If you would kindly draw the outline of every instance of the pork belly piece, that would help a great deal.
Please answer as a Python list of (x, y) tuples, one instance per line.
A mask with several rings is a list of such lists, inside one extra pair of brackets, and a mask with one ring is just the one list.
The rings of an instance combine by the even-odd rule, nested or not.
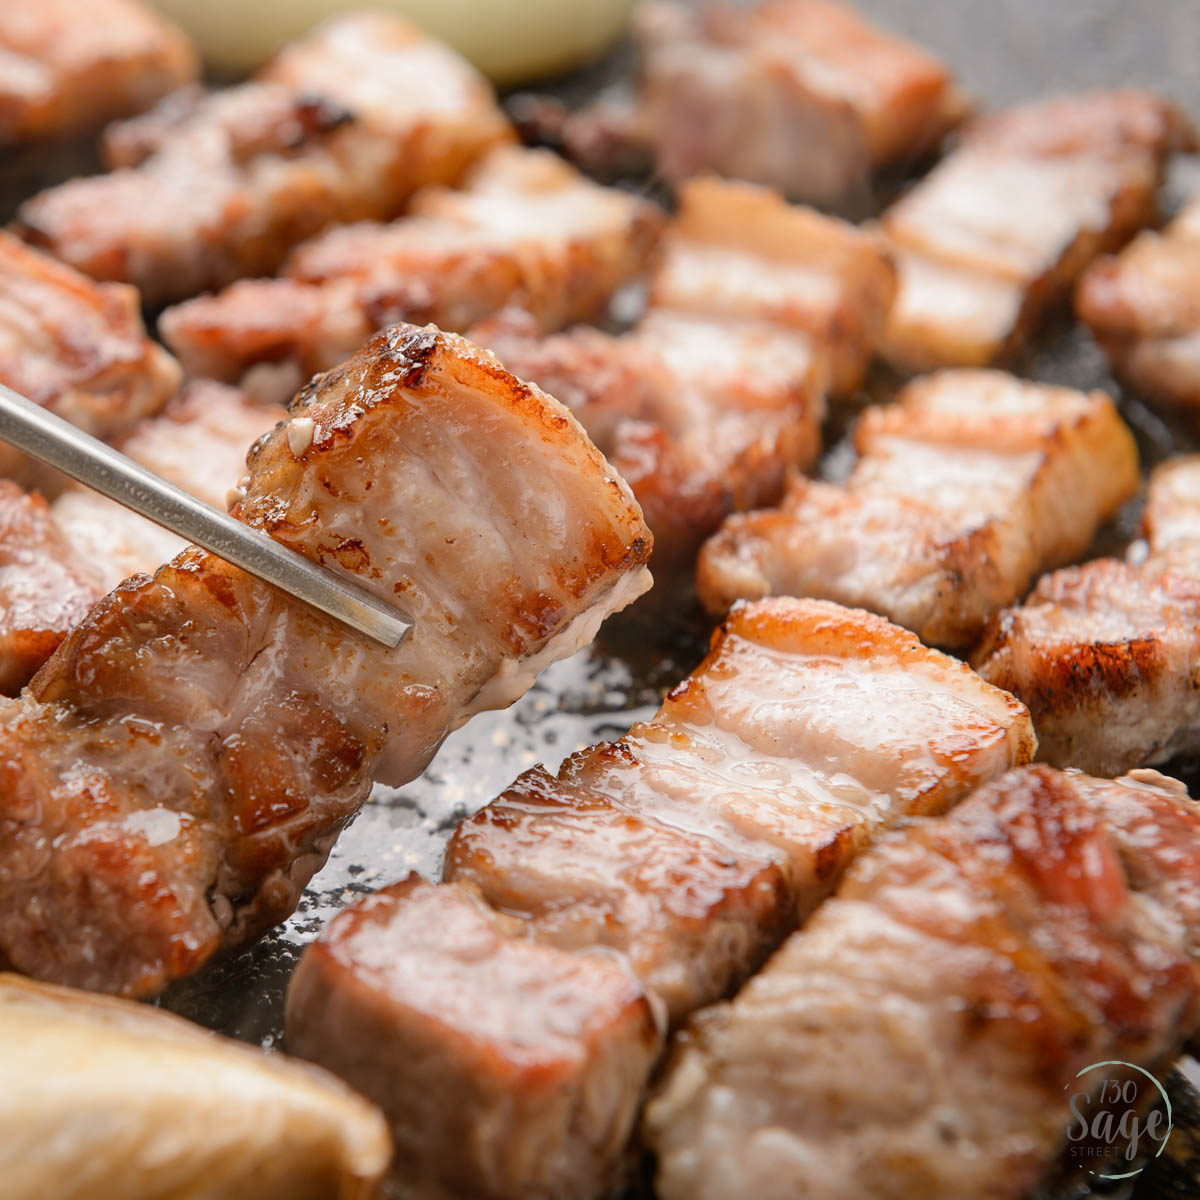
[(26, 236), (94, 278), (134, 282), (153, 306), (229, 283), (241, 276), (272, 273), (295, 244), (336, 222), (392, 217), (417, 188), (430, 182), (453, 183), (484, 150), (512, 135), (485, 81), (450, 50), (389, 15), (364, 13), (338, 17), (284, 50), (249, 83), (222, 92), (177, 96), (108, 138), (109, 175), (71, 181), (31, 199), (20, 210), (18, 228)]
[[(536, 767), (458, 830), (447, 851), (444, 884), (408, 895), (411, 882), (362, 901), (340, 916), (305, 954), (289, 994), (288, 1046), (340, 1073), (386, 1109), (400, 1150), (395, 1175), (421, 1196), (598, 1196), (618, 1178), (630, 1129), (661, 1040), (631, 1042), (630, 1023), (600, 986), (592, 996), (574, 980), (559, 993), (562, 1021), (545, 1011), (540, 987), (516, 989), (509, 982), (511, 951), (429, 912), (439, 894), (441, 912), (479, 894), (526, 948), (561, 956), (556, 961), (626, 967), (642, 983), (644, 999), (676, 1025), (694, 1008), (730, 992), (833, 888), (844, 867), (877, 832), (906, 814), (941, 812), (981, 783), (1030, 758), (1035, 744), (1024, 708), (965, 668), (877, 617), (818, 601), (773, 600), (738, 607), (715, 635), (706, 661), (669, 694), (658, 714), (619, 740), (572, 755), (556, 776)], [(592, 1105), (563, 1102), (574, 1123), (547, 1137), (539, 1105), (551, 1084), (509, 1067), (511, 1030), (536, 1021), (530, 1056), (538, 1064), (549, 1030), (574, 1042), (567, 1060), (592, 1074), (604, 1063), (613, 1089)], [(378, 920), (387, 927), (364, 945), (352, 945), (353, 929)], [(419, 1023), (409, 1013), (431, 978), (438, 982)], [(442, 984), (445, 959), (453, 961), (453, 983)]]
[(1128, 563), (1106, 558), (1043, 577), (1023, 605), (1000, 612), (989, 626), (973, 660), (984, 677), (1021, 697), (1029, 707), (1039, 732), (1041, 757), (1055, 765), (1076, 767), (1107, 776), (1200, 749), (1200, 457), (1187, 457), (1159, 466), (1151, 476), (1145, 520), (1146, 542)]
[[(796, 199), (832, 206), (863, 197), (872, 173), (928, 154), (969, 108), (946, 65), (914, 44), (874, 26), (848, 5), (824, 0), (769, 0), (744, 9), (717, 3), (699, 9), (675, 3), (649, 3), (640, 9), (636, 26), (641, 59), (639, 107), (635, 128), (661, 176), (674, 183), (708, 172), (774, 186)], [(572, 139), (596, 142), (585, 125), (576, 123)]]
[[(0, 381), (97, 437), (110, 439), (161, 408), (178, 389), (181, 374), (178, 364), (145, 334), (136, 291), (122, 285), (96, 284), (69, 267), (29, 247), (0, 230)], [(0, 445), (0, 475), (37, 476), (38, 469), (10, 446)]]
[(462, 332), (511, 303), (531, 312), (543, 332), (601, 316), (616, 289), (643, 269), (664, 220), (660, 208), (647, 200), (587, 180), (563, 160), (546, 151), (500, 147), (471, 169), (460, 191), (433, 186), (417, 193), (406, 216), (389, 224), (363, 222), (333, 230), (300, 246), (286, 263), (284, 279), (242, 281), (216, 295), (196, 298), (163, 314), (159, 329), (192, 374), (245, 383), (255, 389), (301, 379), (344, 360), (375, 330), (400, 320)]
[(867, 410), (855, 431), (859, 461), (844, 486), (796, 479), (779, 509), (731, 516), (700, 553), (697, 576), (700, 598), (712, 613), (722, 613), (734, 600), (774, 594), (816, 595), (878, 611), (917, 633), (925, 642), (955, 648), (971, 646), (992, 613), (1020, 598), (1040, 571), (1082, 556), (1100, 527), (1138, 488), (1136, 445), (1108, 396), (1023, 382), (999, 371), (945, 371), (908, 384), (894, 405)]
[(392, 1153), (386, 1126), (378, 1110), (324, 1071), (214, 1034), (168, 1012), (145, 1005), (37, 983), (6, 972), (0, 976), (0, 1031), (6, 1050), (0, 1069), (0, 1116), (5, 1132), (0, 1151), (7, 1200), (156, 1200), (166, 1195), (229, 1200), (363, 1200), (374, 1195)]
[(24, 973), (101, 990), (144, 996), (284, 918), (377, 777), (399, 783), (423, 770), (448, 732), (480, 710), (504, 706), (522, 694), (543, 666), (589, 642), (602, 618), (646, 590), (649, 536), (631, 495), (564, 408), (503, 371), (493, 357), (455, 336), (400, 325), (375, 337), (350, 363), (314, 381), (292, 404), (289, 420), (257, 443), (233, 515), (404, 607), (417, 626), (404, 645), (388, 651), (198, 549), (188, 549), (154, 574), (130, 579), (94, 608), (41, 670), (21, 700), (0, 704), (0, 955)]
[(1120, 255), (1100, 259), (1082, 276), (1075, 297), (1076, 311), (1108, 355), (1116, 372), (1152, 401), (1174, 407), (1194, 421), (1200, 413), (1200, 265), (1200, 200), (1195, 199), (1162, 233), (1143, 232)]
[[(441, 1196), (586, 1195), (598, 1171), (622, 1154), (640, 1088), (661, 1047), (661, 1032), (643, 988), (620, 961), (609, 956), (569, 954), (523, 938), (520, 921), (491, 911), (468, 884), (433, 886), (413, 875), (340, 913), (300, 962), (288, 993), (288, 1047), (320, 1061), (386, 1107), (395, 1133), (400, 1194), (430, 1200)], [(502, 1138), (494, 1125), (499, 1115), (527, 1136), (521, 1141)]]
[(946, 818), (912, 824), (858, 860), (838, 892), (731, 1003), (703, 1012), (689, 1028), (646, 1115), (647, 1138), (658, 1155), (657, 1194), (666, 1200), (803, 1196), (816, 1200), (1019, 1200), (1033, 1193), (1066, 1147), (1071, 1093), (1088, 1090), (1097, 1106), (1104, 1072), (1076, 1080), (1082, 1068), (1116, 1059), (1163, 1071), (1200, 1021), (1200, 814), (1180, 784), (1151, 772), (1112, 783), (1036, 767), (1013, 772), (982, 789)]
[(631, 333), (617, 337), (583, 326), (543, 339), (528, 316), (508, 311), (472, 330), (472, 337), (491, 348), (517, 377), (534, 381), (568, 406), (635, 492), (655, 539), (655, 577), (673, 590), (666, 602), (678, 604), (677, 588), (687, 590), (698, 547), (730, 511), (777, 501), (792, 469), (810, 467), (820, 451), (820, 422), (825, 412), (820, 365), (807, 343), (763, 322), (706, 318), (682, 312), (652, 310)]
[(1157, 191), (1166, 158), (1174, 151), (1195, 148), (1195, 132), (1181, 111), (1153, 94), (1131, 88), (1045, 99), (982, 118), (967, 128), (956, 151), (885, 213), (880, 224), (896, 250), (901, 282), (884, 337), (884, 353), (898, 369), (913, 371), (943, 366), (983, 366), (1011, 357), (1037, 327), (1046, 312), (1064, 298), (1083, 270), (1099, 255), (1118, 248), (1157, 214)]
[(12, 695), (22, 688), (65, 636), (104, 593), (97, 570), (81, 556), (56, 525), (45, 501), (38, 493), (27, 493), (10, 481), (0, 479), (0, 693)]
[(142, 111), (173, 89), (194, 80), (198, 72), (197, 56), (181, 31), (138, 0), (40, 0), (36, 3), (7, 3), (0, 12), (0, 146), (89, 132), (113, 119)]
[(896, 289), (896, 273), (884, 242), (876, 235), (805, 208), (789, 206), (777, 193), (742, 183), (706, 179), (687, 182), (679, 191), (679, 211), (670, 225), (651, 281), (650, 305), (714, 316), (761, 319), (806, 336), (826, 362), (829, 386), (836, 393), (848, 393), (858, 387), (881, 336)]
[[(226, 510), (228, 497), (244, 474), (247, 454), (254, 442), (287, 415), (283, 407), (254, 404), (234, 389), (203, 380), (190, 383), (160, 416), (146, 420), (115, 443), (124, 454), (216, 508)], [(104, 593), (138, 572), (151, 572), (186, 547), (184, 540), (121, 505), (81, 485), (71, 485), (54, 500), (50, 510), (60, 530), (101, 579)]]

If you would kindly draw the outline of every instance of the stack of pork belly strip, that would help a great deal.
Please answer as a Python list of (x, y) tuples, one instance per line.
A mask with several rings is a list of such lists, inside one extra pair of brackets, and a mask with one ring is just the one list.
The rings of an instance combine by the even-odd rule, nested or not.
[(1108, 355), (1116, 372), (1152, 401), (1175, 407), (1195, 424), (1200, 424), (1200, 197), (1194, 197), (1162, 233), (1143, 232), (1120, 255), (1099, 260), (1085, 273), (1076, 292), (1076, 311)]
[[(161, 409), (180, 387), (181, 371), (174, 359), (146, 336), (136, 290), (122, 284), (99, 284), (0, 230), (0, 381), (97, 437), (110, 440)], [(46, 482), (45, 472), (9, 446), (0, 444), (0, 475)]]
[(894, 271), (878, 238), (832, 218), (787, 205), (777, 194), (750, 185), (708, 179), (689, 182), (679, 191), (679, 211), (666, 231), (650, 280), (648, 310), (630, 332), (616, 337), (587, 327), (541, 338), (533, 320), (507, 312), (471, 331), (520, 377), (534, 380), (568, 404), (633, 487), (656, 537), (655, 570), (660, 582), (688, 577), (699, 546), (729, 512), (778, 501), (790, 470), (809, 468), (818, 455), (825, 386), (848, 392), (860, 383), (882, 329), (895, 287)]
[(110, 129), (105, 140), (108, 175), (74, 180), (34, 197), (21, 207), (18, 225), (24, 235), (94, 278), (135, 283), (148, 303), (159, 304), (243, 277), (273, 271), (295, 244), (335, 222), (392, 217), (415, 190), (428, 183), (453, 183), (483, 151), (513, 135), (486, 82), (453, 52), (399, 20), (378, 12), (337, 17), (283, 51), (248, 84), (210, 94), (179, 92), (145, 115)]
[(1145, 541), (1132, 547), (1127, 561), (1102, 559), (1044, 576), (1023, 605), (1003, 611), (992, 621), (973, 659), (983, 677), (1019, 695), (1029, 705), (1039, 733), (1041, 757), (1056, 765), (1110, 775), (1200, 749), (1200, 457), (1184, 457), (1163, 464), (1151, 474), (1144, 524)]
[(832, 0), (770, 0), (752, 5), (645, 3), (634, 12), (640, 64), (637, 104), (631, 113), (602, 102), (567, 119), (563, 132), (569, 152), (599, 169), (649, 160), (657, 174), (675, 184), (708, 172), (776, 187), (795, 199), (831, 206), (864, 200), (873, 173), (912, 162), (932, 151), (970, 107), (947, 65), (921, 48), (869, 22), (849, 5)]
[(542, 667), (591, 640), (602, 618), (646, 590), (649, 535), (628, 490), (560, 404), (505, 372), (493, 357), (455, 336), (401, 325), (378, 335), (343, 367), (313, 381), (293, 402), (288, 420), (256, 445), (233, 515), (402, 606), (416, 622), (406, 643), (389, 651), (193, 547), (154, 573), (124, 582), (73, 630), (19, 699), (0, 702), (0, 957), (28, 975), (95, 989), (144, 996), (284, 918), (377, 777), (399, 783), (422, 771), (448, 732), (482, 709), (502, 707), (521, 694)]
[(389, 1112), (398, 1149), (396, 1178), (416, 1197), (596, 1197), (614, 1182), (665, 1028), (731, 991), (832, 891), (844, 867), (880, 830), (907, 814), (942, 812), (981, 783), (1030, 758), (1035, 743), (1025, 708), (966, 668), (878, 617), (819, 601), (773, 600), (737, 607), (717, 633), (702, 665), (669, 694), (658, 714), (619, 740), (571, 755), (556, 776), (536, 767), (457, 830), (448, 849), (442, 885), (411, 878), (344, 910), (306, 953), (293, 979), (288, 1004), (288, 1047), (340, 1073)]
[(163, 313), (159, 330), (191, 374), (244, 385), (257, 393), (287, 385), (344, 360), (374, 331), (399, 320), (460, 332), (507, 305), (520, 304), (545, 332), (602, 316), (616, 290), (644, 268), (664, 219), (657, 205), (627, 193), (594, 184), (552, 153), (505, 146), (493, 150), (469, 171), (459, 191), (437, 186), (418, 192), (404, 217), (389, 224), (363, 222), (330, 231), (298, 247), (285, 264), (281, 279), (244, 280), (215, 295), (197, 298)]
[(197, 55), (182, 32), (139, 0), (39, 0), (35, 3), (6, 3), (0, 7), (0, 146), (63, 137), (100, 128), (107, 121), (144, 110), (168, 92), (194, 80), (198, 72)]
[(901, 284), (884, 339), (884, 354), (901, 370), (924, 370), (945, 366), (984, 366), (1010, 356), (1032, 332), (1048, 308), (1065, 298), (1081, 272), (1100, 254), (1114, 250), (1156, 217), (1158, 188), (1169, 153), (1196, 146), (1196, 134), (1186, 116), (1168, 102), (1146, 91), (1120, 89), (1050, 98), (984, 117), (967, 127), (956, 150), (881, 217), (881, 223), (897, 254)]
[[(1031, 766), (982, 788), (945, 818), (913, 823), (858, 859), (838, 891), (733, 1001), (695, 1018), (647, 1111), (647, 1139), (658, 1155), (657, 1194), (665, 1200), (726, 1200), (733, 1196), (819, 1200), (1024, 1200), (1053, 1174), (1072, 1122), (1071, 1093), (1089, 1088), (1095, 1113), (1104, 1080), (1134, 1078), (1112, 1060), (1162, 1072), (1200, 1024), (1200, 809), (1179, 783), (1148, 771), (1112, 782)], [(1093, 1064), (1110, 1064), (1111, 1074), (1076, 1075)]]
[(932, 643), (958, 649), (973, 645), (990, 616), (1019, 599), (1041, 571), (1082, 557), (1101, 523), (1138, 489), (1138, 461), (1133, 439), (1108, 396), (1023, 382), (1000, 371), (944, 371), (909, 383), (892, 406), (868, 409), (855, 431), (859, 461), (844, 485), (796, 479), (779, 509), (731, 516), (700, 552), (697, 576), (700, 599), (716, 614), (737, 599), (779, 594), (820, 596), (880, 612)]

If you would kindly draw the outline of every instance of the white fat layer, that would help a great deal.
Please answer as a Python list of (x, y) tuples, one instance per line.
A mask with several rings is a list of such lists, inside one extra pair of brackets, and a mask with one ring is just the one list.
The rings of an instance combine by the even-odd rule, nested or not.
[(456, 730), (480, 712), (508, 707), (527, 692), (540, 673), (559, 660), (570, 656), (593, 641), (603, 621), (610, 615), (625, 608), (648, 590), (653, 582), (649, 569), (643, 566), (636, 571), (623, 575), (605, 595), (586, 611), (580, 614), (550, 638), (538, 652), (520, 659), (505, 659), (495, 674), (464, 709), (455, 723)]
[(288, 446), (293, 456), (297, 458), (302, 456), (308, 451), (312, 444), (315, 428), (315, 422), (309, 417), (298, 417), (293, 419), (288, 423), (287, 434)]

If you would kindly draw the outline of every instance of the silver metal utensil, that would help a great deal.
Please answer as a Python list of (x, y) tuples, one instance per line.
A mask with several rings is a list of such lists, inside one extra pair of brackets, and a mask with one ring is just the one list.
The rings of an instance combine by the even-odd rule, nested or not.
[(399, 646), (412, 630), (412, 622), (400, 611), (345, 578), (278, 543), (263, 532), (242, 523), (179, 488), (8, 387), (0, 383), (0, 438), (18, 449), (324, 613), (389, 647)]

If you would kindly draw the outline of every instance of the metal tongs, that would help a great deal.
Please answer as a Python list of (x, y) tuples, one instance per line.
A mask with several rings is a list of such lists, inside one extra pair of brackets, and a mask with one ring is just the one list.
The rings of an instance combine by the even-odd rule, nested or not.
[(412, 622), (405, 614), (351, 582), (193, 496), (8, 387), (0, 383), (0, 439), (165, 528), (388, 647), (398, 647), (412, 631)]

